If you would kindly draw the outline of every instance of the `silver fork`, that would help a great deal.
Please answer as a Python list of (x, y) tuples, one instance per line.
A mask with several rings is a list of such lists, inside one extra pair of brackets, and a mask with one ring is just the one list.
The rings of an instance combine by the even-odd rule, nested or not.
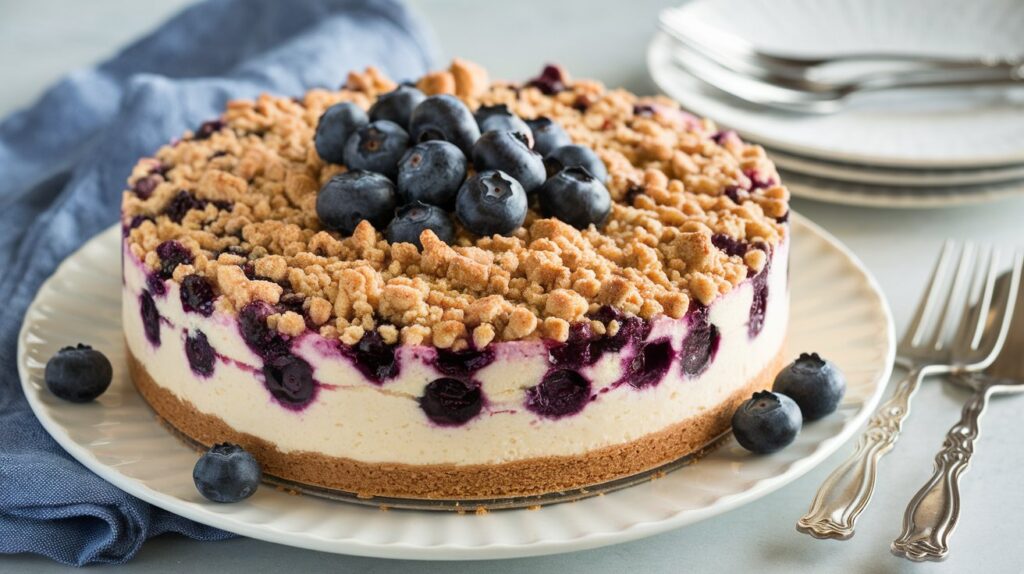
[[(948, 432), (942, 448), (936, 457), (934, 474), (915, 495), (906, 509), (901, 535), (892, 543), (891, 549), (894, 554), (916, 561), (930, 560), (935, 561), (945, 560), (949, 551), (949, 539), (958, 522), (960, 511), (960, 479), (969, 466), (980, 431), (980, 419), (991, 395), (1024, 392), (1024, 289), (1018, 293), (1005, 345), (993, 364), (983, 372), (957, 376), (951, 380), (974, 391), (963, 407), (961, 418)], [(1005, 289), (1011, 281), (1010, 276), (1000, 279), (999, 287)], [(1021, 257), (1018, 253), (1015, 271), (1019, 273)]]
[[(1015, 300), (1020, 281), (1019, 264), (1007, 293), (998, 300), (993, 297), (994, 283), (999, 262), (998, 252), (992, 248), (976, 249), (969, 243), (960, 250), (954, 242), (947, 240), (934, 270), (926, 295), (919, 303), (916, 313), (899, 345), (897, 362), (909, 371), (895, 386), (893, 396), (883, 403), (871, 418), (852, 455), (831, 473), (819, 489), (809, 510), (797, 523), (797, 530), (818, 538), (847, 539), (853, 536), (856, 522), (873, 495), (879, 460), (893, 448), (909, 410), (912, 398), (925, 376), (982, 370), (991, 364), (1005, 340), (1008, 327), (1008, 302)], [(958, 323), (957, 334), (970, 333), (971, 337), (949, 335), (950, 329)], [(954, 271), (950, 271), (958, 250), (960, 254)]]
[(672, 64), (708, 85), (750, 103), (796, 113), (831, 114), (845, 109), (854, 95), (895, 89), (924, 88), (977, 87), (983, 85), (1024, 85), (1024, 63), (1000, 72), (968, 70), (962, 72), (922, 70), (872, 74), (848, 81), (826, 82), (817, 80), (784, 78), (764, 71), (756, 76), (736, 73), (717, 60), (712, 60), (692, 50), (676, 49), (671, 52)]

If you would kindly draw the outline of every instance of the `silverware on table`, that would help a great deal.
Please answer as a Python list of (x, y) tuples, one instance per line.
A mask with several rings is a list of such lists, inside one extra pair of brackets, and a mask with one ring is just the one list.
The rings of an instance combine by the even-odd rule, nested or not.
[[(891, 545), (892, 553), (916, 561), (939, 561), (946, 558), (949, 551), (948, 540), (956, 526), (960, 515), (960, 479), (969, 467), (980, 430), (980, 419), (992, 395), (1024, 392), (1024, 290), (1020, 290), (1010, 326), (1010, 330), (1003, 348), (991, 366), (980, 373), (957, 375), (951, 380), (972, 390), (973, 394), (964, 405), (961, 418), (948, 432), (942, 448), (935, 458), (935, 468), (932, 476), (913, 497), (905, 512), (902, 533)], [(999, 282), (1003, 288), (1007, 288), (1011, 280), (1008, 276)], [(1018, 272), (1020, 266), (1018, 254)]]
[[(662, 12), (659, 18), (660, 28), (675, 40), (680, 49), (672, 51), (673, 63), (702, 81), (748, 102), (793, 112), (828, 114), (842, 110), (856, 94), (896, 89), (1019, 84), (1024, 85), (1024, 57), (998, 58), (956, 59), (914, 54), (879, 53), (846, 54), (828, 57), (816, 56), (787, 56), (760, 51), (739, 38), (719, 31), (691, 25), (674, 8)], [(832, 65), (870, 62), (889, 66), (834, 79), (822, 79), (820, 72)], [(893, 69), (892, 63), (905, 64)]]
[(969, 243), (960, 248), (952, 241), (946, 241), (927, 290), (898, 348), (897, 363), (908, 370), (907, 375), (896, 383), (893, 395), (878, 408), (860, 438), (853, 454), (830, 474), (818, 491), (807, 514), (798, 521), (797, 530), (818, 538), (847, 539), (853, 536), (856, 522), (873, 495), (879, 460), (893, 448), (909, 410), (912, 398), (925, 376), (980, 371), (990, 365), (1003, 345), (1009, 326), (1009, 310), (1016, 298), (1020, 282), (1020, 261), (1018, 257), (1008, 289), (995, 292), (995, 278), (999, 263), (998, 251), (991, 247), (977, 249)]
[(693, 50), (740, 73), (755, 75), (765, 70), (796, 78), (807, 78), (815, 72), (831, 66), (846, 64), (871, 63), (905, 64), (936, 69), (959, 70), (985, 70), (1006, 71), (1024, 65), (1024, 54), (1008, 57), (998, 56), (963, 58), (901, 52), (860, 52), (829, 55), (800, 54), (783, 54), (760, 49), (740, 37), (722, 30), (709, 28), (705, 22), (691, 22), (691, 18), (681, 8), (668, 8), (659, 13), (659, 27), (672, 38)]

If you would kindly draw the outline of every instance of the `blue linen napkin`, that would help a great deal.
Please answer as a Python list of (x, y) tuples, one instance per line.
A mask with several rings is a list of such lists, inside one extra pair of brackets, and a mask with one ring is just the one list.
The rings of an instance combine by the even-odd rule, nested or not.
[(185, 131), (219, 115), (228, 99), (254, 97), (264, 91), (285, 95), (300, 95), (312, 87), (338, 87), (349, 72), (374, 64), (395, 79), (410, 79), (421, 75), (437, 60), (433, 37), (398, 0), (213, 0), (191, 7), (102, 65), (72, 73), (48, 90), (37, 103), (0, 121), (0, 333), (0, 553), (37, 552), (65, 564), (122, 563), (130, 559), (147, 538), (171, 531), (202, 540), (224, 539), (230, 534), (186, 520), (142, 502), (110, 485), (69, 457), (40, 427), (21, 392), (15, 362), (17, 333), (29, 301), (57, 264), (92, 236), (118, 220), (121, 193), (134, 162)]

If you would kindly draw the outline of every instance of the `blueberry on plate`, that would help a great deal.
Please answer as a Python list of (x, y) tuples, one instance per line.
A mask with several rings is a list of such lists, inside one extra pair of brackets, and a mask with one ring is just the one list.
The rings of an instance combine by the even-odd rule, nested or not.
[(213, 446), (198, 460), (193, 470), (193, 477), (195, 485), (200, 494), (209, 500), (220, 503), (236, 502), (249, 497), (255, 492), (261, 479), (261, 467), (254, 457), (240, 446), (228, 443), (221, 443)]
[(397, 175), (398, 163), (408, 147), (409, 139), (407, 132), (396, 123), (386, 120), (378, 120), (370, 123), (360, 128), (350, 137), (345, 146), (344, 157), (346, 166), (352, 170), (364, 170), (380, 173), (392, 179)]
[(508, 235), (521, 226), (525, 219), (527, 211), (527, 196), (522, 186), (516, 179), (500, 171), (486, 171), (468, 178), (460, 189), (456, 201), (456, 214), (464, 226), (472, 232), (481, 236), (489, 236), (495, 234)]
[(532, 120), (525, 121), (532, 131), (534, 140), (533, 149), (542, 156), (546, 156), (558, 148), (572, 144), (572, 140), (562, 127), (561, 125), (547, 117), (542, 116)]
[(577, 167), (570, 167), (560, 171), (543, 184), (538, 192), (539, 203), (541, 211), (546, 217), (554, 217), (579, 229), (585, 229), (591, 224), (599, 226), (607, 219), (611, 209), (611, 197), (604, 185), (583, 168)]
[(740, 405), (732, 419), (733, 432), (740, 445), (749, 451), (759, 454), (766, 454), (778, 451), (793, 442), (801, 428), (802, 420), (800, 409), (794, 401), (785, 395), (768, 391), (758, 391), (753, 394), (752, 398)]
[(518, 134), (527, 140), (529, 146), (533, 147), (533, 136), (532, 131), (526, 122), (511, 112), (504, 103), (491, 106), (480, 106), (475, 115), (481, 134), (490, 131), (506, 131)]
[(316, 212), (324, 227), (350, 236), (358, 224), (363, 220), (367, 220), (377, 229), (383, 229), (391, 219), (396, 203), (396, 195), (394, 185), (387, 177), (378, 173), (356, 170), (333, 176), (323, 187), (318, 194), (316, 202)]
[(549, 177), (568, 167), (583, 167), (592, 175), (603, 183), (607, 183), (608, 175), (607, 168), (593, 150), (585, 146), (576, 144), (570, 144), (556, 149), (545, 157), (544, 161)]
[(44, 373), (44, 379), (49, 390), (57, 397), (71, 402), (82, 403), (92, 401), (106, 391), (112, 380), (112, 365), (105, 355), (87, 345), (79, 343), (76, 347), (63, 347), (47, 362)]
[(472, 159), (474, 166), (478, 171), (493, 170), (500, 170), (518, 181), (526, 192), (530, 193), (539, 188), (546, 178), (545, 166), (541, 156), (529, 148), (526, 141), (513, 132), (491, 131), (483, 134), (472, 147)]
[(385, 233), (386, 239), (392, 243), (411, 243), (422, 249), (420, 238), (421, 233), (427, 229), (432, 230), (437, 237), (446, 243), (450, 244), (454, 242), (455, 229), (449, 215), (446, 211), (438, 207), (417, 201), (398, 208), (394, 218), (388, 226)]
[(413, 110), (426, 98), (425, 94), (415, 87), (407, 85), (401, 85), (393, 91), (381, 95), (375, 103), (369, 108), (369, 117), (371, 121), (387, 120), (395, 123), (408, 131)]
[(321, 115), (315, 133), (314, 142), (317, 153), (325, 162), (339, 164), (344, 163), (344, 151), (346, 142), (357, 130), (368, 123), (369, 119), (365, 111), (354, 103), (348, 102), (343, 102), (330, 107)]
[(840, 370), (831, 362), (823, 359), (816, 353), (802, 353), (795, 361), (780, 371), (775, 380), (773, 390), (791, 397), (799, 406), (804, 420), (810, 422), (821, 418), (835, 411), (843, 398), (846, 388), (846, 381)]
[(473, 144), (481, 135), (475, 119), (470, 111), (460, 99), (448, 94), (429, 96), (415, 108), (410, 119), (409, 130), (413, 142), (418, 143), (433, 140), (442, 140), (450, 142), (457, 146), (467, 156)]
[(398, 193), (404, 202), (420, 201), (437, 206), (449, 207), (453, 205), (457, 193), (467, 174), (468, 162), (465, 156), (459, 148), (449, 142), (437, 140), (420, 143), (409, 149), (399, 162), (397, 181)]

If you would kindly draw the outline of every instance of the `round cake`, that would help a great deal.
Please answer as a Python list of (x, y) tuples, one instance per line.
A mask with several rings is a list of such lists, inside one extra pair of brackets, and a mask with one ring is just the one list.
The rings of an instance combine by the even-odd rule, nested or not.
[[(755, 391), (769, 387), (781, 364), (788, 317), (788, 193), (762, 150), (658, 97), (644, 98), (571, 77), (555, 66), (526, 83), (492, 82), (480, 66), (457, 59), (450, 68), (400, 86), (376, 70), (351, 74), (341, 90), (315, 89), (299, 99), (264, 95), (253, 101), (231, 101), (220, 118), (203, 124), (136, 164), (123, 199), (123, 323), (132, 380), (156, 413), (176, 430), (201, 444), (235, 442), (254, 454), (267, 475), (366, 496), (462, 500), (535, 495), (581, 488), (640, 473), (700, 451), (728, 429), (733, 411)], [(394, 116), (397, 91), (425, 101), (457, 100), (475, 115), (484, 137), (460, 141), (459, 130), (443, 125), (399, 125), (408, 145), (444, 139), (465, 151), (469, 173), (455, 205), (416, 205), (440, 222), (403, 241), (390, 241), (412, 190), (426, 181), (399, 182), (386, 217), (355, 218), (351, 230), (327, 217), (317, 198), (347, 177), (390, 185), (403, 176), (349, 169), (332, 150), (325, 111), (348, 101), (375, 118)], [(541, 187), (486, 168), (495, 162), (479, 142), (511, 135), (524, 163), (536, 162), (542, 147), (568, 143), (549, 138), (549, 129), (596, 153), (600, 161), (573, 168), (573, 154), (549, 152)], [(526, 192), (525, 215), (502, 232), (486, 233), (474, 217), (490, 199), (465, 190), (490, 178)], [(367, 198), (350, 191), (336, 208), (351, 211)], [(419, 121), (422, 103), (395, 123)], [(366, 148), (375, 153), (395, 142), (393, 137)]]

